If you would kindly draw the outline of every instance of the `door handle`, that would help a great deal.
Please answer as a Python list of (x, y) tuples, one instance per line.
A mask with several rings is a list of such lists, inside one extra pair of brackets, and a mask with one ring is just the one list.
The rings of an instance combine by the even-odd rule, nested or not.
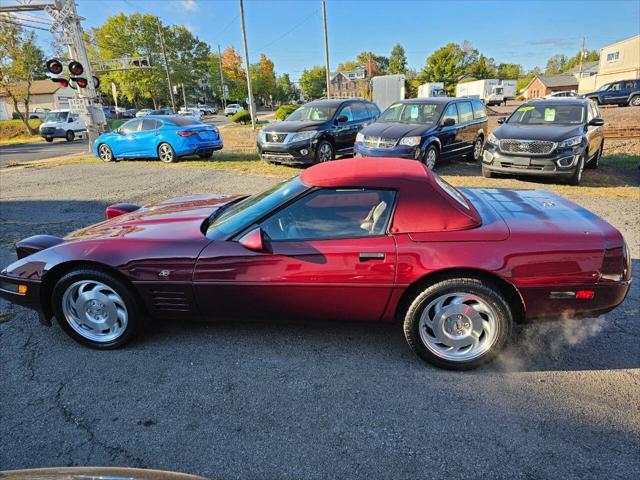
[(360, 261), (363, 262), (371, 260), (384, 260), (385, 258), (385, 254), (380, 252), (370, 253), (364, 252), (366, 253), (360, 253), (359, 256)]

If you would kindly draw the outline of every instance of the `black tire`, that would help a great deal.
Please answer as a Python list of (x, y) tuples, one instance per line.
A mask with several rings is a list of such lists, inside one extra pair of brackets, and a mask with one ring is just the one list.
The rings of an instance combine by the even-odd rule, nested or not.
[(474, 141), (472, 146), (472, 150), (466, 155), (466, 160), (470, 162), (476, 162), (476, 163), (481, 161), (483, 144), (483, 136), (478, 136)]
[(330, 161), (335, 158), (335, 151), (333, 146), (330, 141), (324, 140), (320, 140), (316, 146), (315, 153), (315, 163), (322, 163)]
[(604, 145), (604, 141), (602, 141), (601, 145), (597, 152), (595, 156), (586, 163), (585, 168), (586, 169), (597, 169), (599, 166), (599, 160), (601, 159), (603, 151)]
[(175, 152), (174, 148), (168, 143), (164, 142), (159, 144), (157, 150), (158, 155), (158, 159), (164, 163), (175, 163), (178, 159)]
[(569, 179), (568, 178), (567, 184), (574, 186), (580, 185), (585, 165), (585, 158), (586, 154), (583, 154), (579, 159), (573, 173)]
[(494, 178), (496, 177), (495, 173), (490, 170), (483, 164), (482, 167), (482, 174), (484, 178)]
[(75, 136), (74, 132), (70, 130), (66, 132), (65, 137), (66, 141), (70, 142), (74, 140)]
[(98, 150), (99, 158), (104, 162), (110, 162), (115, 160), (115, 158), (111, 149), (107, 144), (103, 143), (98, 146)]
[(53, 142), (53, 138), (51, 137), (45, 137), (45, 141), (49, 143)]
[(211, 152), (203, 153), (198, 154), (198, 157), (202, 159), (209, 159), (212, 157), (213, 153), (213, 151), (209, 151)]
[(422, 162), (428, 169), (433, 170), (437, 164), (439, 159), (439, 152), (437, 146), (432, 144), (427, 147), (421, 158)]
[(629, 101), (629, 106), (633, 106), (636, 107), (640, 106), (640, 95), (635, 95), (637, 96), (633, 96)]
[[(119, 348), (133, 339), (142, 329), (144, 323), (142, 309), (131, 287), (113, 275), (96, 269), (88, 268), (82, 268), (68, 273), (59, 279), (53, 290), (51, 299), (53, 312), (60, 325), (67, 334), (78, 343), (93, 348), (103, 350)], [(115, 339), (103, 342), (96, 341), (85, 337), (76, 331), (65, 316), (62, 305), (64, 293), (69, 287), (79, 281), (98, 282), (108, 286), (118, 294), (125, 303), (127, 314), (127, 323), (122, 333)]]
[[(454, 370), (468, 370), (476, 368), (494, 358), (504, 346), (509, 338), (513, 323), (513, 317), (509, 304), (498, 288), (494, 285), (474, 278), (451, 278), (426, 287), (411, 299), (404, 315), (403, 324), (405, 338), (410, 347), (419, 357), (437, 367)], [(439, 297), (454, 292), (459, 292), (473, 295), (492, 308), (495, 318), (496, 335), (486, 351), (469, 360), (454, 360), (442, 358), (430, 350), (422, 339), (420, 333), (420, 322), (422, 313), (431, 302)]]

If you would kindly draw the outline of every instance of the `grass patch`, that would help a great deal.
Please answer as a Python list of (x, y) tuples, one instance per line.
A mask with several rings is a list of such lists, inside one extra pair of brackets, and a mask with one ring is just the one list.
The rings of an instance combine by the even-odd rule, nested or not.
[(14, 312), (1, 312), (0, 315), (0, 324), (5, 323), (13, 319), (15, 315)]
[(608, 167), (637, 168), (640, 163), (640, 156), (636, 155), (619, 154), (615, 155), (611, 155), (603, 156), (600, 160), (600, 165)]
[[(27, 133), (21, 120), (2, 120), (0, 123), (0, 145), (13, 144), (17, 143), (30, 142), (36, 140), (41, 140), (41, 138), (36, 135), (32, 136)], [(37, 129), (42, 122), (40, 119), (32, 119), (28, 122), (33, 128)]]

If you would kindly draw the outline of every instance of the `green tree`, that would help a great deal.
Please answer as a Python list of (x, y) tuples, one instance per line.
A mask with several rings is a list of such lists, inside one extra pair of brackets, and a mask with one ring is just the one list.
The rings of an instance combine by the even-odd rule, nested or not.
[(516, 79), (520, 78), (523, 74), (523, 69), (521, 65), (512, 63), (502, 63), (498, 66), (497, 73), (497, 77), (501, 79)]
[(597, 61), (599, 60), (599, 52), (594, 50), (590, 51), (586, 50), (588, 51), (582, 52), (578, 52), (565, 63), (563, 72), (576, 67), (578, 67), (580, 63), (580, 59), (583, 54), (583, 65), (585, 63)]
[(278, 76), (276, 80), (276, 93), (274, 97), (277, 102), (284, 103), (292, 101), (296, 99), (298, 95), (297, 89), (293, 83), (292, 83), (288, 74), (283, 74)]
[(396, 44), (393, 48), (390, 55), (389, 59), (388, 74), (404, 74), (407, 69), (407, 60), (404, 48), (400, 44)]
[(355, 61), (350, 60), (344, 63), (340, 63), (338, 66), (337, 70), (340, 71), (349, 71), (356, 70), (362, 68), (361, 64)]
[(517, 82), (517, 94), (520, 94), (521, 90), (527, 87), (531, 80), (542, 73), (538, 67), (534, 68), (519, 78)]
[(36, 46), (34, 32), (26, 32), (17, 24), (1, 22), (0, 27), (0, 88), (8, 95), (12, 102), (14, 110), (18, 115), (23, 123), (27, 132), (31, 135), (37, 134), (36, 130), (29, 125), (29, 108), (32, 85), (34, 80), (46, 78), (44, 65), (45, 61), (43, 51)]
[(325, 68), (320, 66), (315, 66), (309, 70), (305, 69), (300, 78), (300, 88), (306, 99), (309, 100), (317, 99), (326, 96), (326, 83)]
[(267, 58), (266, 54), (262, 53), (259, 62), (253, 65), (252, 66), (252, 84), (254, 96), (262, 98), (262, 104), (267, 102), (271, 96), (275, 95), (276, 79), (273, 61)]
[(482, 79), (493, 78), (497, 75), (494, 61), (492, 58), (488, 58), (481, 54), (480, 53), (477, 60), (472, 64), (468, 66), (466, 73), (470, 75), (476, 79)]
[(546, 63), (545, 74), (549, 75), (556, 74), (560, 73), (566, 70), (566, 65), (569, 59), (563, 54), (556, 54), (549, 58)]
[(246, 78), (246, 74), (243, 65), (243, 61), (238, 51), (232, 45), (223, 51), (222, 56), (223, 70), (225, 77), (225, 83), (228, 87), (229, 93), (229, 99), (243, 104), (248, 94)]
[(378, 75), (386, 75), (389, 65), (389, 58), (382, 56), (377, 55), (372, 52), (363, 51), (356, 57), (356, 61), (365, 68), (371, 77)]
[(452, 95), (459, 78), (466, 73), (468, 63), (468, 55), (459, 44), (450, 43), (437, 50), (427, 58), (425, 66), (418, 76), (419, 83), (430, 82), (444, 82), (445, 87)]

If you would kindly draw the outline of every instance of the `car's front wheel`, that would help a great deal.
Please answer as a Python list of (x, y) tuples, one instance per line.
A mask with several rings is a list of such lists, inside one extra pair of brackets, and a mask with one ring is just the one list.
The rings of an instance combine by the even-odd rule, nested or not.
[(434, 169), (438, 159), (438, 148), (434, 145), (430, 145), (427, 149), (423, 155), (422, 160), (426, 167), (430, 170)]
[(334, 152), (333, 145), (329, 141), (325, 140), (321, 140), (316, 146), (316, 150), (315, 157), (316, 163), (322, 163), (330, 161), (334, 159)]
[(68, 273), (58, 280), (53, 290), (52, 299), (53, 311), (61, 326), (69, 336), (81, 344), (98, 349), (111, 349), (120, 347), (132, 339), (139, 331), (142, 324), (142, 316), (139, 304), (130, 288), (113, 275), (95, 269), (83, 268)]
[(158, 157), (162, 162), (166, 163), (170, 163), (175, 162), (177, 158), (174, 150), (170, 144), (166, 143), (161, 143), (158, 147)]
[(45, 141), (49, 143), (53, 142), (53, 138), (51, 137), (45, 137)]
[(510, 306), (498, 288), (491, 284), (472, 278), (452, 278), (432, 284), (416, 294), (407, 308), (404, 318), (404, 334), (409, 345), (416, 354), (426, 361), (439, 367), (457, 370), (470, 370), (492, 359), (503, 348), (509, 337), (513, 321)]
[(567, 182), (569, 185), (576, 186), (580, 185), (585, 165), (585, 159), (586, 153), (585, 155), (581, 155), (578, 161), (574, 171)]
[(66, 140), (66, 141), (70, 142), (74, 140), (75, 136), (74, 132), (70, 130), (68, 131), (67, 131), (65, 136)]
[(100, 144), (99, 148), (98, 146), (98, 151), (99, 157), (102, 161), (107, 162), (114, 160), (113, 152), (112, 151), (110, 147), (106, 144)]

